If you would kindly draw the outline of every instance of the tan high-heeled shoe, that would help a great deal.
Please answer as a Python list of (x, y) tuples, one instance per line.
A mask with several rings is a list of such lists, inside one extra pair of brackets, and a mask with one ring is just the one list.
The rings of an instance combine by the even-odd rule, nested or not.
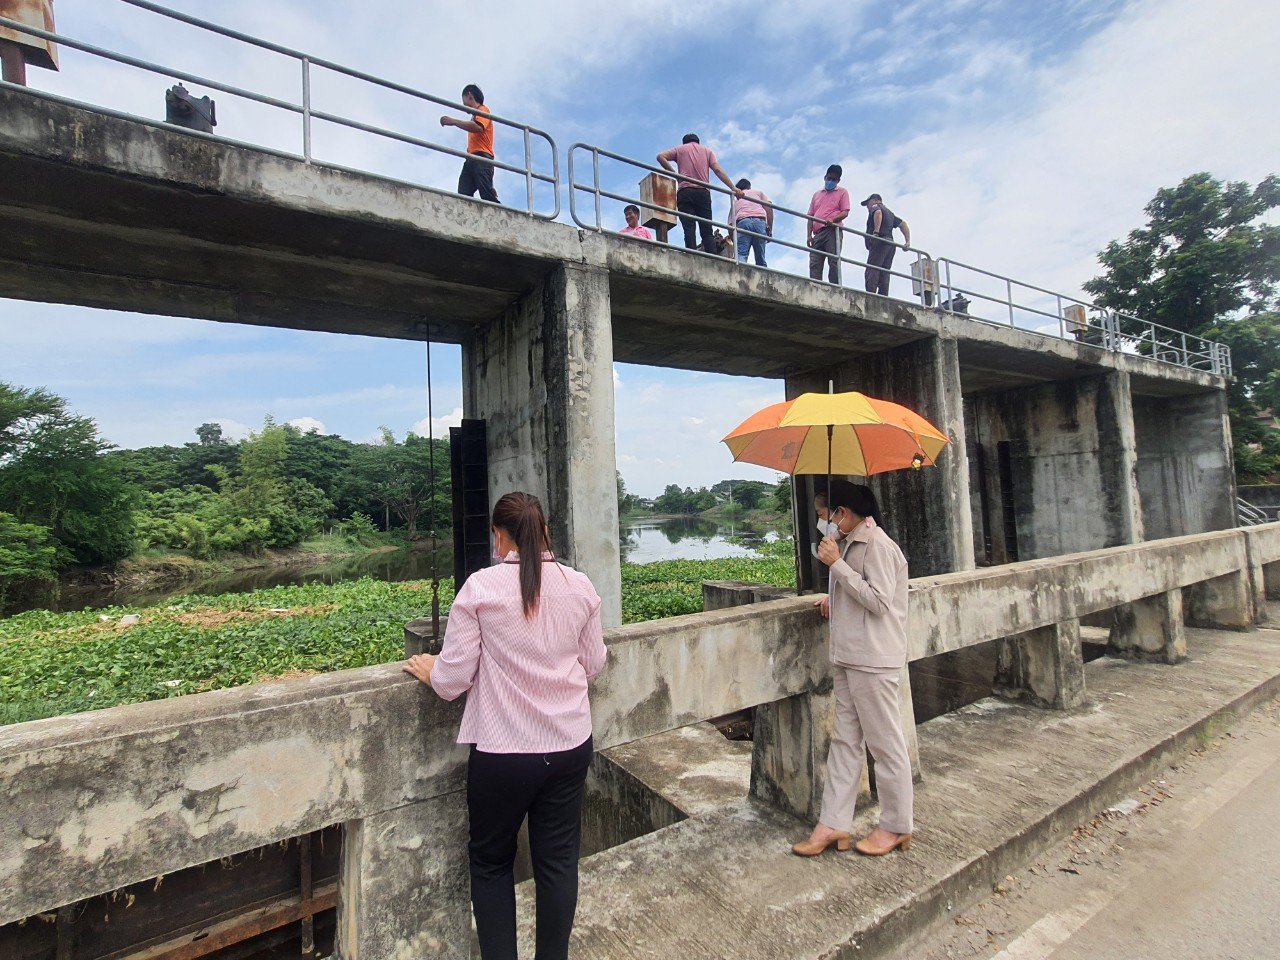
[(910, 849), (911, 834), (896, 835), (896, 839), (885, 845), (876, 845), (870, 842), (870, 836), (859, 839), (854, 846), (858, 853), (869, 856), (884, 856), (896, 849), (900, 849), (905, 852)]
[(851, 847), (851, 835), (843, 832), (837, 832), (824, 841), (807, 840), (793, 845), (792, 850), (793, 854), (805, 857), (812, 857), (820, 855), (834, 844), (838, 852), (848, 852)]

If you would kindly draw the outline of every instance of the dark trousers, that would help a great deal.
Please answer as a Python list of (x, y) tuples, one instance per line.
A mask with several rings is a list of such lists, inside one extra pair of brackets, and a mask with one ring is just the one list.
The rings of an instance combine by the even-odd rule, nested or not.
[(467, 798), (470, 823), (469, 851), (472, 901), (482, 960), (517, 960), (514, 872), (518, 830), (528, 815), (530, 851), (536, 890), (536, 960), (567, 960), (569, 939), (577, 904), (581, 813), (584, 782), (593, 752), (591, 737), (572, 750), (546, 754), (494, 754), (471, 750), (467, 778)]
[(891, 243), (879, 241), (871, 241), (868, 253), (868, 266), (865, 273), (865, 290), (887, 296), (891, 276), (889, 272), (894, 258), (897, 247)]
[(834, 227), (827, 226), (815, 231), (809, 243), (811, 250), (809, 258), (810, 275), (812, 279), (822, 280), (823, 264), (827, 260), (830, 283), (840, 283), (840, 262), (838, 258), (839, 231)]
[[(464, 162), (459, 179), (457, 192), (468, 197), (474, 196), (478, 191), (481, 199), (493, 202), (500, 202), (493, 184), (494, 167), (490, 164), (468, 157)], [(492, 160), (493, 156), (487, 153), (478, 153), (474, 155)]]
[[(707, 189), (686, 187), (677, 190), (677, 210), (682, 214), (688, 214), (710, 220), (712, 216), (712, 208), (711, 191)], [(702, 249), (710, 253), (717, 253), (712, 224), (696, 221), (690, 216), (680, 216), (684, 234), (685, 248), (698, 249), (697, 235), (700, 231)]]

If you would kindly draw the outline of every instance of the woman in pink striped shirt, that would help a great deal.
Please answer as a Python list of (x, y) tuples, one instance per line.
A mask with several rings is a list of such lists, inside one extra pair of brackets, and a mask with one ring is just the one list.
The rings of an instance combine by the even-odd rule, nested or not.
[(541, 504), (534, 495), (511, 492), (497, 501), (492, 520), (495, 552), (503, 562), (471, 575), (453, 600), (441, 656), (419, 655), (410, 659), (404, 668), (448, 701), (468, 693), (457, 742), (471, 744), (467, 781), (471, 894), (483, 960), (515, 960), (517, 953), (513, 865), (519, 828), (527, 814), (536, 896), (536, 960), (567, 960), (569, 937), (576, 909), (583, 786), (593, 751), (587, 681), (602, 669), (605, 659), (598, 593), (585, 575), (555, 561)]

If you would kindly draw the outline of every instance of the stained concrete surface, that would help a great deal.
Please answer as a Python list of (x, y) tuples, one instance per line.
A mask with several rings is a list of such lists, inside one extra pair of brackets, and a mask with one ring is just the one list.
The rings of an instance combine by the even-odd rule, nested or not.
[(994, 956), (1002, 960), (1165, 960), (1187, 956), (1205, 960), (1249, 960), (1276, 956), (1280, 939), (1280, 835), (1273, 829), (1277, 798), (1280, 794), (1280, 703), (1273, 701), (1138, 788), (1119, 804), (1077, 825), (1070, 837), (998, 882), (992, 894), (921, 942), (903, 945), (892, 960), (970, 960)]
[[(988, 699), (921, 726), (920, 748), (927, 779), (918, 787), (916, 843), (910, 852), (879, 860), (831, 854), (811, 861), (790, 856), (788, 845), (804, 835), (809, 825), (750, 801), (667, 828), (584, 861), (575, 958), (795, 958), (878, 955), (984, 895), (991, 885), (1187, 750), (1208, 730), (1280, 692), (1280, 631), (1241, 633), (1191, 630), (1188, 662), (1175, 666), (1100, 659), (1087, 665), (1088, 702), (1077, 710), (1058, 713)], [(528, 938), (532, 927), (531, 900), (522, 898), (521, 934)], [(875, 810), (862, 811), (856, 828), (869, 829)]]

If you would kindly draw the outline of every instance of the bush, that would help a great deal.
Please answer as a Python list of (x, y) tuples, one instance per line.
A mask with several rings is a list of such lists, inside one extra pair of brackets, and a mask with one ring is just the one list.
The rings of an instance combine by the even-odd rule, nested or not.
[(59, 549), (48, 528), (38, 525), (21, 523), (11, 514), (0, 512), (0, 613), (4, 612), (10, 602), (56, 583), (59, 564)]

